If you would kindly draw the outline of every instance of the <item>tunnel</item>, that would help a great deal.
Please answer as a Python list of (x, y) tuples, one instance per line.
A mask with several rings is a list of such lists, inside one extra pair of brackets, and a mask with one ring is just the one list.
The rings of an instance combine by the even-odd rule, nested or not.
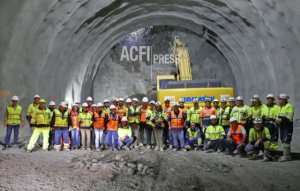
[[(143, 73), (150, 66), (145, 63), (138, 65), (122, 64), (112, 61), (112, 56), (116, 51), (116, 45), (136, 31), (150, 31), (156, 29), (164, 29), (171, 38), (178, 31), (194, 52), (192, 59), (193, 75), (210, 79), (213, 75), (221, 79), (225, 85), (234, 87), (236, 95), (243, 95), (248, 103), (254, 94), (260, 95), (263, 99), (268, 93), (278, 94), (284, 92), (290, 96), (290, 101), (296, 105), (296, 115), (298, 120), (300, 103), (299, 76), (300, 67), (298, 63), (299, 33), (299, 24), (296, 19), (298, 1), (283, 2), (272, 0), (261, 1), (255, 0), (184, 0), (154, 0), (150, 1), (130, 0), (107, 0), (103, 1), (91, 0), (84, 0), (70, 1), (64, 0), (42, 1), (12, 1), (3, 0), (0, 4), (0, 23), (3, 28), (0, 35), (1, 79), (0, 84), (2, 104), (1, 109), (9, 102), (12, 95), (19, 95), (23, 105), (29, 104), (32, 100), (32, 95), (39, 94), (46, 99), (57, 101), (66, 99), (71, 102), (82, 101), (88, 96), (94, 96), (96, 101), (102, 101), (106, 98), (111, 99), (119, 94), (124, 97), (151, 94), (151, 83), (150, 76)], [(153, 34), (158, 38), (164, 38), (158, 34)], [(117, 76), (124, 76), (125, 81)]]

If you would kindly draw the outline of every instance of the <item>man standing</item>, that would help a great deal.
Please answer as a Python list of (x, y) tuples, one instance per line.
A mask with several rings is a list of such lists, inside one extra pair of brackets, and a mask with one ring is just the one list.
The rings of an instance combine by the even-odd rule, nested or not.
[(215, 108), (211, 106), (211, 102), (210, 98), (205, 98), (205, 107), (203, 107), (200, 113), (201, 121), (201, 125), (203, 132), (206, 126), (207, 128), (208, 126), (212, 124), (211, 123), (210, 116), (214, 115), (217, 116), (217, 112)]
[[(95, 141), (96, 151), (101, 151), (102, 147), (103, 149), (104, 141), (104, 133), (103, 133), (105, 129), (106, 125), (105, 121), (107, 120), (107, 115), (103, 110), (103, 105), (102, 103), (98, 103), (97, 106), (97, 111), (93, 113), (93, 119), (92, 117), (94, 132), (95, 130)], [(100, 146), (101, 144), (101, 148)]]
[[(53, 128), (50, 128), (49, 139), (49, 148), (50, 150), (53, 149), (54, 145), (55, 133)], [(52, 120), (53, 113), (56, 108), (56, 103), (54, 101), (50, 101), (49, 103), (49, 107), (47, 108), (51, 111), (50, 116)]]
[[(165, 146), (166, 146), (169, 144), (170, 149), (171, 148), (173, 148), (173, 140), (172, 135), (169, 131), (169, 127), (168, 125), (169, 125), (168, 123), (166, 129), (165, 127), (164, 130), (163, 135), (164, 139), (163, 141)], [(168, 98), (164, 100), (164, 102), (163, 109), (166, 114), (167, 118), (169, 118), (172, 110), (172, 108), (170, 104), (170, 100)]]
[(36, 109), (32, 115), (31, 122), (31, 124), (34, 124), (35, 128), (32, 135), (28, 145), (27, 147), (27, 151), (30, 152), (32, 151), (41, 133), (42, 135), (43, 133), (43, 149), (44, 151), (48, 151), (49, 145), (49, 136), (50, 128), (51, 116), (51, 112), (46, 106), (46, 102), (44, 99), (40, 99), (39, 107)]
[(128, 112), (128, 120), (129, 124), (131, 127), (133, 131), (133, 136), (137, 137), (136, 138), (136, 141), (134, 143), (134, 147), (137, 148), (137, 147), (140, 142), (139, 127), (140, 129), (140, 110), (137, 104), (138, 104), (138, 100), (137, 98), (133, 98), (132, 101), (132, 106), (129, 107)]
[(121, 120), (117, 114), (115, 105), (111, 105), (110, 108), (111, 111), (110, 112), (108, 115), (107, 128), (107, 135), (108, 141), (110, 148), (111, 151), (115, 151), (113, 150), (116, 149), (118, 150), (117, 145), (118, 147), (118, 127)]
[(183, 129), (186, 118), (186, 115), (180, 110), (179, 109), (179, 103), (176, 102), (174, 105), (173, 110), (171, 113), (171, 114), (168, 119), (169, 123), (169, 129), (173, 139), (174, 148), (173, 151), (178, 151), (180, 148), (184, 151), (186, 151), (185, 147), (184, 149), (185, 144), (184, 139), (184, 134)]
[(153, 129), (156, 146), (155, 149), (156, 151), (161, 150), (159, 151), (164, 151), (163, 144), (163, 132), (164, 128), (167, 128), (167, 116), (165, 112), (163, 110), (160, 102), (158, 101), (156, 104), (155, 114), (154, 121), (154, 125), (155, 125)]
[(226, 99), (222, 99), (221, 102), (221, 107), (218, 113), (219, 125), (221, 125), (223, 128), (226, 134), (227, 134), (229, 127), (229, 122), (230, 114), (229, 116), (230, 111), (230, 107), (227, 107), (227, 101)]
[(5, 147), (5, 148), (9, 147), (10, 143), (10, 140), (11, 136), (13, 130), (14, 132), (14, 145), (16, 145), (17, 147), (18, 141), (19, 128), (24, 126), (24, 122), (22, 119), (22, 108), (19, 104), (18, 106), (19, 99), (17, 96), (13, 96), (11, 100), (12, 100), (12, 104), (7, 106), (6, 109), (3, 126), (6, 128)]
[(155, 114), (155, 103), (152, 99), (149, 104), (151, 106), (147, 109), (146, 114), (146, 119), (147, 119), (145, 131), (146, 131), (146, 138), (147, 148), (150, 149), (151, 149), (152, 145), (151, 143), (153, 131), (153, 129), (155, 125), (154, 122), (155, 124), (155, 118), (154, 120)]
[(213, 102), (213, 106), (218, 113), (220, 108), (219, 104), (219, 100), (218, 99), (214, 99)]
[(27, 110), (26, 117), (27, 120), (30, 126), (31, 130), (32, 133), (33, 131), (33, 124), (31, 124), (31, 118), (34, 111), (34, 110), (38, 108), (40, 100), (40, 96), (39, 95), (35, 95), (34, 98), (34, 102), (29, 105)]
[(60, 105), (59, 109), (54, 110), (50, 125), (51, 127), (55, 129), (55, 143), (54, 148), (56, 151), (60, 151), (62, 149), (62, 145), (61, 140), (63, 137), (63, 149), (69, 151), (69, 146), (70, 148), (69, 141), (69, 126), (71, 125), (71, 121), (68, 110), (67, 105), (63, 102), (61, 102)]
[(290, 142), (292, 141), (293, 127), (294, 107), (291, 103), (288, 102), (289, 97), (285, 94), (280, 94), (278, 98), (279, 100), (278, 105), (279, 103), (279, 108), (278, 117), (276, 121), (279, 127), (280, 131), (280, 137), (283, 147), (283, 157), (281, 157), (279, 161), (283, 162), (291, 160), (291, 157), (290, 152), (291, 154)]
[(126, 107), (124, 105), (124, 99), (122, 98), (117, 99), (119, 100), (118, 106), (117, 109), (117, 113), (121, 119), (122, 118), (125, 116), (127, 117), (128, 113), (128, 111)]
[(142, 100), (142, 106), (139, 108), (140, 112), (140, 124), (139, 135), (140, 141), (139, 146), (144, 146), (145, 130), (145, 129), (147, 126), (147, 120), (146, 113), (148, 109), (148, 99), (149, 98), (145, 97)]
[(87, 150), (85, 149), (91, 150), (91, 138), (92, 120), (92, 115), (88, 108), (88, 104), (87, 103), (83, 103), (82, 106), (83, 110), (79, 115), (80, 130), (81, 134), (81, 138), (82, 150)]

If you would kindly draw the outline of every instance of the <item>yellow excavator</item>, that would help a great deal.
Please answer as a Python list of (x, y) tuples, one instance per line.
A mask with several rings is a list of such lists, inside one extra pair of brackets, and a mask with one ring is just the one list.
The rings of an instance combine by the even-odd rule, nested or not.
[(213, 102), (214, 99), (227, 99), (234, 96), (234, 91), (232, 87), (221, 87), (221, 82), (215, 79), (195, 80), (192, 79), (192, 70), (191, 68), (189, 52), (187, 48), (184, 43), (180, 41), (178, 36), (175, 36), (174, 41), (172, 47), (173, 54), (175, 55), (176, 61), (175, 63), (177, 72), (173, 75), (157, 75), (156, 80), (157, 100), (163, 103), (168, 98), (172, 104), (179, 101), (180, 98), (183, 98), (187, 107), (189, 107), (193, 105), (194, 100), (198, 100), (202, 107), (206, 98), (210, 98)]

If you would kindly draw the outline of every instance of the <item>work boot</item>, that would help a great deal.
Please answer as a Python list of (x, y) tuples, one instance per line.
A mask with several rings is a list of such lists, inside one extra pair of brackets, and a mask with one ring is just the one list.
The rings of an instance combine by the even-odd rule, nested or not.
[(217, 153), (221, 153), (223, 151), (219, 148), (217, 151)]
[(141, 147), (145, 146), (141, 143), (137, 146)]
[(160, 151), (164, 151), (164, 149), (162, 148), (160, 148)]
[(291, 159), (290, 151), (291, 151), (290, 147), (284, 147), (283, 150), (283, 155), (279, 160), (279, 162), (284, 162), (292, 160)]
[(267, 157), (267, 156), (263, 156), (263, 160), (261, 161), (266, 162), (271, 160)]
[(237, 149), (235, 149), (233, 153), (235, 155), (241, 154), (239, 153), (241, 152)]
[(258, 156), (260, 157), (264, 156), (264, 154), (262, 150), (259, 150), (259, 152)]

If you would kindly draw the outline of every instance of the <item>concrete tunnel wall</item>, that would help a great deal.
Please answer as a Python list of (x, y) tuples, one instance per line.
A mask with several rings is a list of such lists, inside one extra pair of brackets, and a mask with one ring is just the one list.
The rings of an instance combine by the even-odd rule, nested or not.
[(30, 0), (26, 1), (18, 0), (11, 1), (4, 0), (0, 2), (0, 24), (2, 29), (0, 33), (0, 66), (1, 78), (0, 82), (1, 108), (9, 102), (11, 95), (16, 94), (20, 96), (23, 105), (30, 103), (33, 95), (37, 93), (49, 100), (50, 99), (61, 100), (66, 98), (71, 101), (81, 100), (90, 94), (93, 80), (95, 76), (99, 65), (106, 54), (121, 38), (133, 31), (146, 26), (171, 25), (184, 27), (196, 33), (203, 34), (203, 26), (210, 30), (203, 35), (216, 46), (227, 59), (235, 77), (237, 94), (242, 94), (248, 101), (253, 94), (258, 94), (262, 97), (271, 92), (275, 94), (282, 92), (288, 93), (291, 97), (290, 101), (296, 105), (296, 118), (300, 118), (298, 114), (300, 105), (299, 75), (300, 67), (298, 63), (300, 46), (299, 41), (300, 24), (297, 20), (300, 15), (298, 9), (300, 2), (296, 0), (285, 2), (274, 0), (184, 0), (146, 0), (142, 1), (134, 0), (80, 0), (76, 1), (66, 0), (58, 0), (46, 1)]

